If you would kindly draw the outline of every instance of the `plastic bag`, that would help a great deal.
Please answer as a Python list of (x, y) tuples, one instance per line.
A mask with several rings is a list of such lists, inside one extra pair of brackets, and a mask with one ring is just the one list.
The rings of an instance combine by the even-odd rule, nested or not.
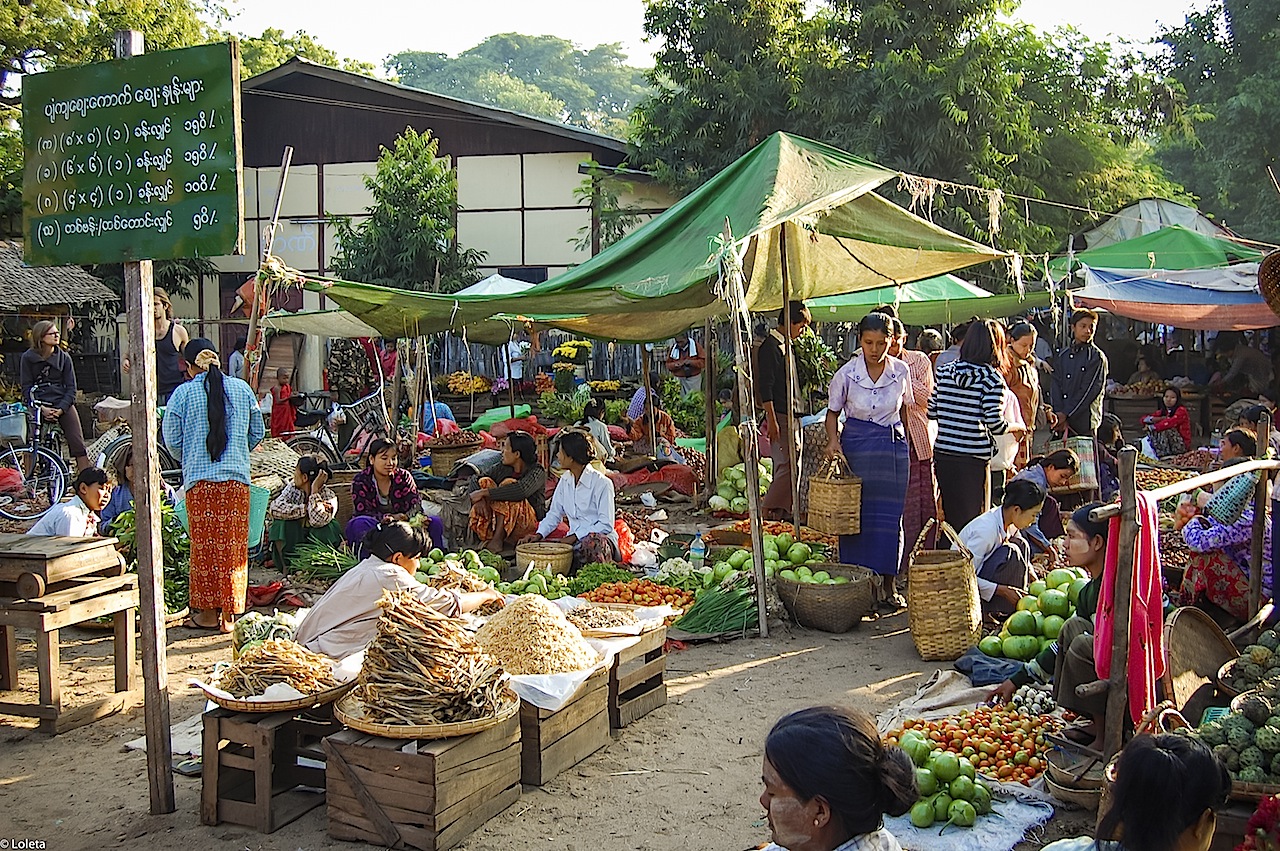
[(634, 551), (635, 541), (634, 536), (629, 527), (623, 519), (615, 519), (614, 526), (618, 539), (618, 545), (621, 557), (622, 563), (630, 563)]

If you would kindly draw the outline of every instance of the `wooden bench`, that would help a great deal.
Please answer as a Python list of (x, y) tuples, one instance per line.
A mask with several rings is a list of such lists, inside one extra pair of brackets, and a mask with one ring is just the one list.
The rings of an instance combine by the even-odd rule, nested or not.
[[(0, 702), (0, 714), (39, 718), (39, 730), (54, 734), (86, 724), (136, 705), (142, 698), (142, 690), (135, 687), (136, 611), (139, 605), (138, 576), (124, 573), (124, 563), (114, 548), (115, 538), (71, 538), (0, 534), (0, 691), (14, 691), (18, 689), (16, 630), (23, 627), (36, 631), (36, 662), (38, 682), (38, 703)], [(108, 615), (113, 616), (114, 694), (64, 712), (60, 688), (60, 629)]]
[(474, 831), (516, 801), (521, 793), (521, 728), (514, 715), (494, 727), (475, 734), (439, 740), (397, 740), (368, 735), (347, 729), (326, 738), (329, 835), (338, 839), (363, 841), (391, 848), (414, 848), (423, 851), (445, 851), (463, 841)]
[(332, 708), (326, 705), (310, 716), (287, 712), (265, 714), (243, 713), (217, 708), (203, 714), (201, 822), (209, 826), (226, 822), (249, 827), (263, 833), (271, 833), (325, 802), (326, 768), (299, 764), (300, 757), (325, 762), (321, 739), (343, 728), (332, 717)]

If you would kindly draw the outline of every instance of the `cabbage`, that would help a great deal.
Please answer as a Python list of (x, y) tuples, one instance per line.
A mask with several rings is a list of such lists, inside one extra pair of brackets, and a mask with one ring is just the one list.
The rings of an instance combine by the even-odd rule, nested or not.
[(743, 497), (737, 497), (731, 501), (730, 509), (733, 513), (740, 514), (744, 514), (748, 512), (749, 507), (747, 499)]
[(734, 484), (730, 482), (722, 482), (717, 486), (716, 495), (728, 502), (738, 496), (738, 490)]
[(730, 500), (719, 493), (709, 498), (708, 503), (711, 509), (725, 511), (729, 510), (731, 504)]

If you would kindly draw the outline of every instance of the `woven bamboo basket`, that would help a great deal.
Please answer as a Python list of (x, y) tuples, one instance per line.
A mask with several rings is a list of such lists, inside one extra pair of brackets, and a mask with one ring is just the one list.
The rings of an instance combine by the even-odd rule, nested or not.
[(458, 462), (477, 451), (483, 446), (483, 441), (478, 439), (474, 443), (446, 446), (430, 449), (431, 455), (431, 467), (433, 475), (444, 477), (449, 475)]
[(1222, 667), (1239, 656), (1236, 648), (1208, 614), (1195, 607), (1184, 607), (1176, 610), (1166, 619), (1165, 630), (1166, 673), (1164, 677), (1165, 691), (1178, 707), (1184, 707), (1200, 689), (1213, 686)]
[(335, 482), (328, 485), (337, 497), (337, 511), (335, 516), (340, 528), (344, 530), (354, 513), (354, 506), (351, 493), (352, 486), (350, 481), (345, 482)]
[(359, 470), (355, 469), (338, 469), (332, 471), (329, 481), (331, 487), (336, 483), (341, 483), (350, 484)]
[(947, 661), (956, 659), (977, 643), (981, 636), (981, 608), (972, 554), (963, 547), (951, 526), (944, 521), (940, 525), (944, 534), (957, 544), (958, 550), (922, 550), (923, 540), (934, 522), (932, 518), (925, 526), (912, 552), (908, 582), (908, 614), (910, 631), (918, 653), (925, 661)]
[(206, 696), (221, 707), (232, 711), (258, 714), (303, 710), (324, 705), (340, 698), (355, 685), (355, 679), (316, 693), (285, 701), (255, 701), (244, 699), (225, 698), (220, 695), (205, 691)]
[(291, 481), (300, 455), (281, 439), (275, 438), (266, 438), (249, 454), (251, 478), (273, 474), (280, 476), (285, 481)]
[(501, 705), (495, 714), (468, 721), (430, 724), (406, 725), (387, 724), (370, 721), (365, 716), (365, 705), (355, 693), (348, 694), (336, 703), (334, 709), (336, 718), (350, 728), (372, 735), (396, 739), (441, 739), (474, 734), (498, 725), (518, 712), (521, 704), (514, 692), (508, 690)]
[(554, 574), (568, 575), (572, 566), (573, 556), (573, 548), (570, 544), (548, 541), (537, 542), (517, 545), (515, 555), (516, 567), (523, 570), (531, 564), (536, 568), (543, 568)]
[(1273, 251), (1265, 256), (1259, 265), (1258, 278), (1260, 293), (1272, 311), (1280, 315), (1280, 251)]
[(872, 609), (875, 573), (864, 567), (838, 564), (812, 564), (813, 572), (825, 571), (833, 577), (842, 576), (849, 578), (849, 583), (834, 585), (799, 582), (776, 576), (778, 594), (789, 614), (802, 626), (833, 633), (843, 633), (855, 628)]
[(1084, 809), (1095, 811), (1099, 808), (1102, 793), (1101, 788), (1079, 789), (1059, 784), (1046, 775), (1044, 779), (1046, 787), (1052, 797), (1060, 802)]
[(831, 459), (823, 470), (809, 481), (808, 514), (807, 525), (823, 534), (834, 535), (851, 535), (860, 533), (860, 523), (862, 480), (851, 472), (843, 455), (838, 455)]
[(1217, 689), (1224, 694), (1233, 698), (1239, 695), (1240, 691), (1229, 685), (1227, 682), (1233, 672), (1238, 657), (1229, 660), (1222, 665), (1217, 671), (1216, 680)]

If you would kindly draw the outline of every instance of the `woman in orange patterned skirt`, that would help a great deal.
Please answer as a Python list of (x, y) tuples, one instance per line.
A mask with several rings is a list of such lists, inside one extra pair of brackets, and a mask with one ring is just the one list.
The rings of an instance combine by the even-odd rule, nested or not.
[(492, 552), (501, 553), (512, 543), (536, 531), (538, 523), (546, 513), (545, 493), (547, 472), (537, 461), (536, 443), (532, 436), (522, 431), (510, 432), (501, 445), (503, 466), (478, 482), (479, 488), (471, 493), (470, 530)]
[(166, 407), (163, 426), (165, 444), (181, 458), (191, 541), (190, 598), (192, 613), (187, 626), (230, 633), (235, 615), (246, 610), (249, 522), (249, 451), (263, 439), (265, 428), (255, 395), (243, 379), (223, 375), (217, 352), (210, 341), (200, 338), (190, 341), (183, 352), (191, 379), (174, 390)]

